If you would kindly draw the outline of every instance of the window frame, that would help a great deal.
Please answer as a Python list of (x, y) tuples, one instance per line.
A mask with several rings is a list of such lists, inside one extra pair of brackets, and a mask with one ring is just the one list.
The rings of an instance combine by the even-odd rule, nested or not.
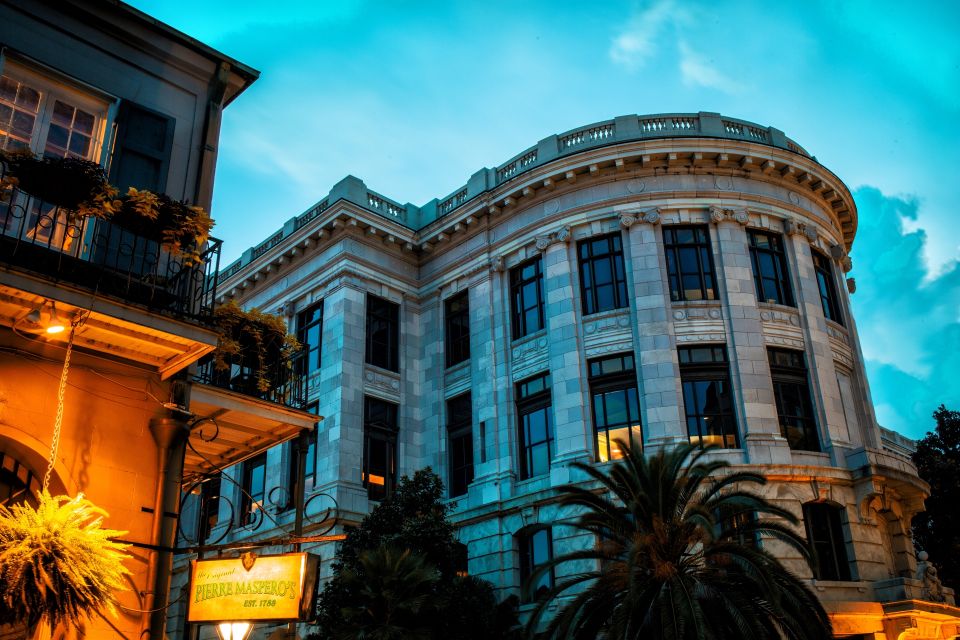
[[(672, 302), (719, 301), (719, 291), (709, 226), (704, 224), (684, 224), (680, 225), (663, 225), (663, 240), (668, 286)], [(686, 248), (696, 248), (697, 272), (687, 272), (682, 270), (681, 251)], [(688, 298), (683, 282), (685, 276), (698, 277), (700, 298)], [(677, 233), (688, 230), (694, 233), (694, 242), (681, 242), (677, 240)], [(702, 239), (697, 236), (702, 232)], [(710, 286), (706, 283), (709, 277)]]
[[(381, 501), (391, 495), (396, 485), (398, 457), (397, 453), (399, 429), (397, 422), (399, 411), (399, 405), (373, 396), (364, 396), (364, 433), (363, 462), (361, 470), (361, 478), (363, 486), (367, 489), (368, 499), (375, 501)], [(383, 443), (385, 448), (386, 466), (383, 485), (370, 482), (367, 477), (371, 475), (371, 454), (374, 443)], [(380, 403), (387, 413), (385, 421), (371, 419), (371, 409), (375, 403)], [(375, 488), (382, 486), (382, 490)]]
[[(760, 229), (747, 229), (748, 244), (757, 298), (759, 302), (773, 304), (796, 307), (790, 275), (784, 238), (782, 234)], [(773, 274), (765, 274), (763, 265), (768, 264), (762, 260), (762, 256), (768, 256), (773, 270)], [(757, 243), (760, 238), (766, 238), (767, 246), (761, 246)], [(773, 288), (772, 292), (768, 291), (767, 281)]]
[[(525, 378), (515, 384), (515, 398), (517, 413), (517, 425), (520, 479), (525, 480), (547, 474), (550, 470), (555, 447), (551, 409), (552, 402), (551, 377), (549, 372), (544, 372)], [(545, 431), (545, 438), (536, 442), (529, 442), (529, 426), (524, 419), (540, 411), (544, 411)], [(546, 444), (546, 469), (539, 473), (533, 474), (533, 467), (537, 466), (534, 454), (536, 449)], [(541, 388), (533, 391), (526, 388), (534, 382), (541, 382)]]
[[(316, 488), (317, 464), (318, 428), (314, 427), (307, 435), (307, 444), (306, 461), (304, 477), (304, 497)], [(294, 508), (296, 504), (296, 494), (298, 487), (299, 462), (297, 454), (298, 446), (298, 438), (290, 441), (288, 449), (288, 491), (287, 510)], [(319, 402), (314, 401), (305, 408), (306, 412), (318, 415)]]
[[(805, 531), (814, 562), (811, 567), (815, 580), (852, 581), (851, 560), (847, 553), (846, 530), (843, 520), (845, 509), (841, 506), (825, 502), (806, 502), (802, 506)], [(815, 536), (815, 520), (822, 516), (827, 519), (817, 528), (826, 531), (826, 539), (817, 539), (820, 535)], [(828, 553), (822, 553), (820, 549), (826, 549)]]
[[(266, 491), (267, 461), (267, 452), (265, 451), (242, 462), (241, 477), (241, 506), (239, 516), (239, 526), (243, 527), (259, 521), (253, 516), (255, 504), (258, 509), (265, 509)], [(253, 470), (258, 467), (262, 467), (263, 476), (259, 492), (255, 491), (253, 485)]]
[[(510, 286), (512, 329), (512, 339), (516, 340), (544, 329), (546, 325), (544, 305), (544, 289), (542, 261), (542, 256), (537, 256), (518, 265), (510, 270)], [(537, 301), (533, 304), (526, 304), (523, 293), (526, 286), (532, 283), (536, 283), (537, 294)], [(535, 328), (527, 325), (527, 311), (537, 310), (537, 324)], [(535, 265), (535, 274), (527, 279), (523, 277), (523, 271), (531, 265)]]
[[(543, 574), (536, 590), (529, 588), (528, 582), (534, 571), (543, 565), (553, 560), (554, 556), (552, 533), (551, 527), (543, 525), (524, 528), (517, 534), (519, 557), (518, 567), (520, 576), (521, 598), (523, 602), (531, 602), (537, 600), (544, 589), (548, 590), (553, 588), (556, 579), (554, 566)], [(541, 535), (546, 535), (546, 548), (549, 556), (541, 562), (536, 562), (536, 538)]]
[(219, 523), (219, 510), (222, 487), (222, 474), (218, 471), (200, 484), (198, 497), (197, 522), (197, 544), (203, 545), (206, 539), (211, 535), (213, 530)]
[[(628, 307), (629, 303), (625, 262), (623, 252), (623, 238), (620, 232), (587, 238), (577, 243), (577, 253), (580, 278), (580, 290), (584, 316)], [(610, 283), (601, 285), (596, 283), (596, 264), (607, 261), (612, 279)], [(612, 286), (612, 306), (602, 306), (597, 291), (600, 286)], [(595, 244), (606, 241), (606, 252), (597, 254), (594, 253)]]
[(811, 254), (822, 310), (825, 318), (844, 327), (844, 322), (837, 288), (835, 284), (835, 278), (832, 261), (827, 255), (815, 249), (811, 249)]
[[(470, 323), (469, 290), (464, 290), (447, 298), (444, 302), (445, 352), (445, 361), (447, 369), (470, 359)], [(458, 304), (461, 308), (453, 310)]]
[[(821, 452), (822, 449), (809, 380), (809, 373), (804, 352), (796, 350), (768, 347), (767, 354), (781, 434), (787, 440), (791, 450), (802, 451)], [(803, 405), (802, 409), (808, 415), (786, 415), (786, 409), (788, 394), (792, 394)], [(795, 359), (794, 363), (788, 364), (774, 361), (777, 356)], [(790, 436), (795, 431), (800, 431), (800, 436)]]
[[(382, 297), (367, 292), (366, 299), (366, 352), (365, 363), (395, 372), (399, 372), (400, 322), (400, 305)], [(384, 331), (384, 340), (374, 339), (374, 334)], [(382, 328), (377, 328), (376, 323), (382, 323)]]
[[(309, 376), (320, 371), (322, 363), (323, 320), (324, 308), (323, 299), (312, 303), (296, 315), (295, 322), (296, 337), (303, 350), (303, 358), (300, 362), (301, 375)], [(312, 345), (309, 341), (308, 337), (310, 330), (317, 327), (317, 345)], [(315, 363), (313, 356), (315, 352), (316, 356)]]
[[(690, 347), (678, 347), (678, 355), (685, 420), (689, 441), (703, 447), (705, 437), (719, 437), (723, 448), (739, 448), (740, 437), (726, 346), (725, 344), (707, 344)], [(703, 382), (712, 383), (723, 383), (726, 390), (727, 408), (720, 402), (720, 410), (700, 413), (701, 407), (695, 407), (696, 411), (692, 411), (688, 399), (691, 395), (696, 396), (696, 385)], [(703, 427), (707, 419), (713, 420), (720, 417), (721, 427), (721, 434), (705, 433)], [(712, 351), (710, 360), (694, 360), (691, 354), (708, 349)], [(697, 426), (697, 434), (692, 434), (690, 429), (691, 419), (696, 420)], [(688, 354), (688, 362), (684, 361), (684, 353)]]
[[(630, 429), (629, 443), (631, 447), (639, 446), (642, 452), (643, 442), (643, 422), (633, 353), (623, 353), (588, 360), (588, 378), (591, 400), (591, 413), (594, 429), (595, 458), (598, 463), (622, 458), (623, 454), (614, 457), (612, 453), (614, 444), (611, 440), (610, 434), (611, 430)], [(604, 425), (598, 424), (598, 397), (615, 391), (627, 391), (625, 406), (627, 411), (627, 421), (610, 425), (607, 420), (607, 408), (605, 398), (603, 402)], [(618, 371), (603, 372), (604, 363), (620, 360), (620, 367)], [(636, 418), (631, 420), (631, 409), (629, 393), (632, 389), (634, 395), (633, 402), (636, 409)], [(605, 435), (606, 457), (602, 451), (600, 433), (602, 429)]]
[[(472, 420), (472, 397), (469, 391), (446, 400), (447, 412), (448, 464), (448, 495), (452, 498), (467, 494), (468, 488), (474, 477), (474, 466)], [(462, 440), (466, 440), (466, 445), (463, 449), (467, 462), (459, 465), (455, 460), (456, 450), (455, 443), (463, 445)], [(456, 407), (455, 403), (464, 403), (466, 407)]]

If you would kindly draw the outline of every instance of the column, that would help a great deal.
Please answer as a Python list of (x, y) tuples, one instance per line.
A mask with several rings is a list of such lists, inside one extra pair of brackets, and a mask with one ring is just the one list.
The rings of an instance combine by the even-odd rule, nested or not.
[(727, 333), (727, 349), (742, 447), (747, 451), (747, 461), (754, 463), (790, 463), (791, 455), (787, 442), (781, 435), (756, 292), (745, 227), (749, 220), (746, 209), (729, 209), (713, 206), (709, 209), (716, 237), (714, 242), (718, 281), (721, 286), (720, 294)]
[(679, 368), (674, 327), (670, 317), (671, 301), (665, 285), (665, 264), (661, 256), (662, 235), (660, 227), (661, 217), (658, 207), (640, 211), (634, 207), (619, 214), (620, 225), (628, 230), (627, 253), (633, 300), (631, 310), (634, 339), (635, 360), (638, 369), (639, 391), (643, 420), (644, 446), (658, 448), (687, 440), (687, 432), (683, 415)]
[(548, 359), (552, 385), (552, 404), (555, 450), (551, 467), (552, 484), (569, 482), (568, 461), (587, 461), (591, 458), (592, 440), (588, 435), (587, 406), (585, 372), (580, 341), (576, 299), (579, 289), (575, 282), (576, 275), (571, 266), (570, 230), (565, 227), (558, 231), (537, 239), (537, 247), (542, 250), (546, 324), (548, 336)]

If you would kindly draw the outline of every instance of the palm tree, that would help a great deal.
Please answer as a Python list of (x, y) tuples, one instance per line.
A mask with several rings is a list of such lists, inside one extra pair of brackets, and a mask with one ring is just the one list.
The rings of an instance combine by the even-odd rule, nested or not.
[(342, 575), (345, 588), (355, 588), (358, 595), (356, 600), (342, 610), (342, 621), (334, 635), (343, 640), (426, 640), (431, 637), (432, 614), (437, 607), (434, 587), (440, 574), (420, 556), (407, 549), (400, 550), (386, 545), (359, 554), (359, 571), (347, 570)]
[(741, 487), (766, 483), (764, 476), (749, 472), (716, 473), (730, 465), (724, 461), (704, 459), (707, 450), (686, 443), (648, 458), (621, 441), (620, 445), (627, 455), (604, 471), (578, 462), (576, 467), (598, 482), (602, 491), (574, 486), (562, 487), (561, 503), (582, 510), (572, 526), (597, 538), (595, 547), (558, 556), (532, 573), (530, 585), (557, 565), (573, 562), (592, 564), (600, 568), (572, 575), (555, 585), (540, 602), (527, 628), (533, 636), (550, 601), (564, 594), (569, 598), (549, 623), (545, 638), (688, 640), (756, 639), (825, 640), (832, 637), (829, 618), (816, 596), (756, 541), (761, 533), (791, 546), (810, 562), (808, 546), (790, 525), (798, 523), (793, 515)]

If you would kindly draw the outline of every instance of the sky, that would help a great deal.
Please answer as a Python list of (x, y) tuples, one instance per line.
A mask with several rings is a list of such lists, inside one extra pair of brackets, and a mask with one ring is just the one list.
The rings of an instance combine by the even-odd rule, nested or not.
[(133, 0), (132, 5), (262, 72), (261, 78), (225, 110), (212, 211), (225, 265), (325, 196), (332, 185), (350, 173), (389, 198), (418, 205), (449, 194), (480, 168), (499, 165), (544, 137), (619, 115), (711, 111), (779, 128), (808, 150), (852, 188), (859, 212), (859, 228), (852, 252), (857, 291), (852, 300), (880, 424), (917, 438), (934, 427), (931, 414), (941, 402), (960, 411), (960, 232), (957, 225), (960, 137), (960, 2), (807, 1), (794, 3), (678, 0), (579, 2), (514, 1), (372, 2), (361, 0)]

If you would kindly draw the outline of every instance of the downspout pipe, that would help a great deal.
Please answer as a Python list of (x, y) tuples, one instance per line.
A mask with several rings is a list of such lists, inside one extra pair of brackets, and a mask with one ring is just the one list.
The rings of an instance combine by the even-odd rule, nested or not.
[(147, 570), (147, 589), (144, 610), (141, 622), (141, 639), (145, 636), (152, 640), (162, 640), (168, 612), (169, 586), (172, 563), (172, 550), (176, 541), (176, 532), (186, 440), (189, 434), (189, 428), (186, 419), (171, 412), (169, 416), (150, 419), (149, 428), (158, 448), (158, 469), (151, 536), (151, 543), (159, 549), (150, 552)]

